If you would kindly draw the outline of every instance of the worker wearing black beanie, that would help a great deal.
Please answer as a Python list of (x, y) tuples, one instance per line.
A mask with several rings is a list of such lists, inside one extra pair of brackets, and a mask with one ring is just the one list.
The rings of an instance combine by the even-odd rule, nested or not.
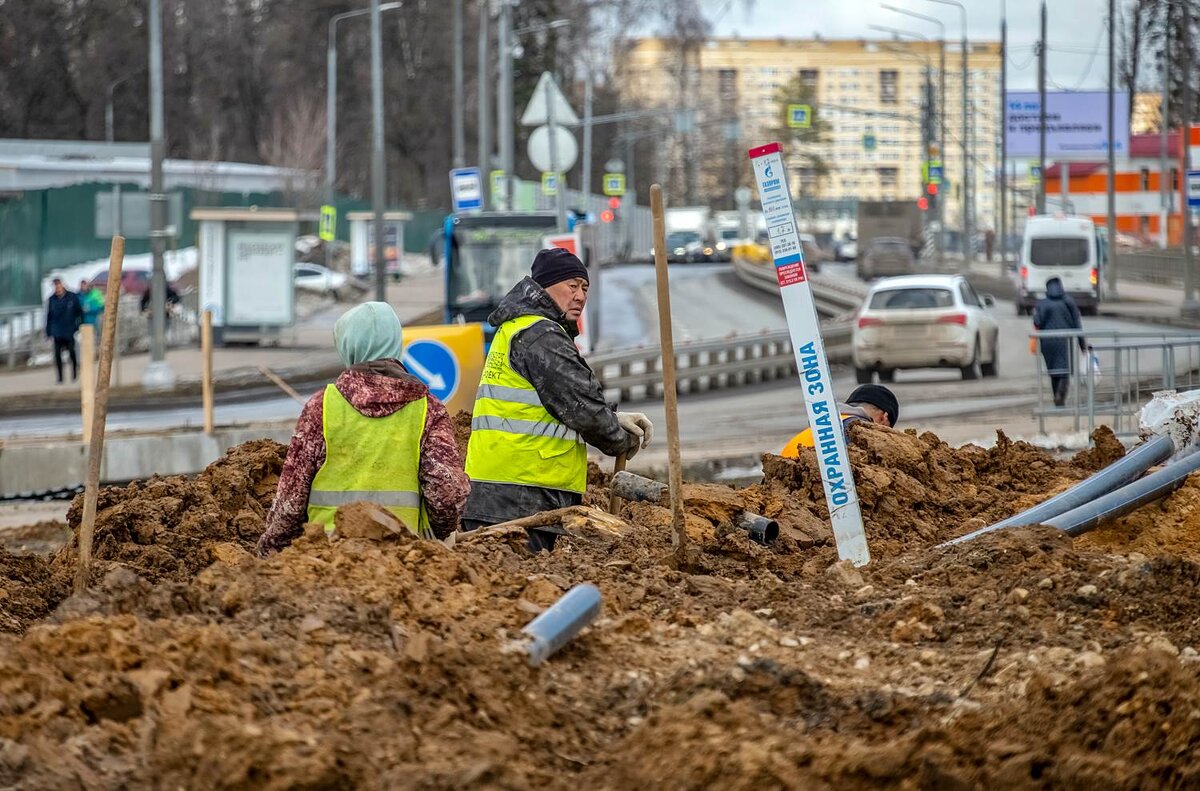
[(539, 251), (532, 264), (531, 275), (534, 281), (545, 290), (558, 283), (575, 278), (589, 279), (588, 271), (578, 257), (564, 248), (553, 248)]

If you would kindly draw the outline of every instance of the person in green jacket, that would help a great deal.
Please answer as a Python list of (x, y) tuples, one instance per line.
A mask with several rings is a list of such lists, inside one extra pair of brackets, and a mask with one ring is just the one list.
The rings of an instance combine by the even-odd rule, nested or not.
[(81, 280), (78, 295), (83, 314), (82, 323), (91, 325), (98, 328), (101, 323), (105, 306), (105, 297), (102, 291), (86, 280)]

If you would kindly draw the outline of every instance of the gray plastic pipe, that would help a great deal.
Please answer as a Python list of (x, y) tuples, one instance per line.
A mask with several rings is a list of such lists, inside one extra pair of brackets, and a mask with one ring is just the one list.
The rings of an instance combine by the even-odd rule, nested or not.
[[(624, 500), (657, 503), (661, 503), (667, 494), (668, 488), (666, 484), (621, 470), (614, 475), (611, 485), (612, 492)], [(775, 541), (779, 534), (779, 527), (777, 522), (764, 516), (747, 511), (741, 511), (734, 519), (735, 526), (747, 532), (752, 541), (765, 545)]]
[(1082, 505), (1045, 522), (1045, 524), (1059, 529), (1074, 537), (1091, 531), (1105, 521), (1123, 516), (1142, 506), (1160, 499), (1179, 488), (1191, 473), (1200, 470), (1200, 452), (1194, 452), (1188, 456), (1165, 466), (1160, 470), (1090, 502)]
[(1084, 506), (1138, 478), (1149, 468), (1166, 460), (1175, 452), (1175, 445), (1169, 437), (1157, 436), (1144, 442), (1125, 456), (1067, 490), (1044, 501), (1033, 507), (1004, 520), (943, 543), (940, 548), (965, 542), (992, 532), (1011, 527), (1041, 524), (1052, 524), (1052, 520), (1060, 515)]
[(522, 629), (522, 633), (530, 638), (524, 649), (528, 654), (529, 665), (536, 667), (574, 638), (600, 615), (602, 602), (600, 590), (594, 584), (584, 583), (573, 587), (556, 602)]

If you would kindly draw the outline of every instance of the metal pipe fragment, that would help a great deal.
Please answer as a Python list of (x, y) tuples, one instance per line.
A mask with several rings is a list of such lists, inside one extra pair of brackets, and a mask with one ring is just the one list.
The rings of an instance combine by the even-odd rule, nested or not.
[[(613, 494), (626, 500), (661, 504), (667, 495), (668, 488), (666, 484), (625, 471), (615, 473), (610, 487)], [(735, 526), (747, 532), (752, 540), (762, 544), (767, 544), (777, 540), (779, 533), (779, 527), (777, 522), (764, 516), (747, 511), (742, 511), (734, 519)]]
[(556, 602), (521, 630), (531, 639), (523, 646), (531, 666), (538, 666), (576, 636), (596, 619), (601, 612), (602, 602), (600, 590), (594, 584), (584, 583), (573, 587)]
[(779, 537), (779, 526), (777, 522), (766, 517), (743, 510), (737, 517), (735, 523), (737, 527), (747, 532), (751, 540), (764, 545), (772, 543)]
[(1158, 436), (1144, 442), (1125, 456), (1067, 490), (1044, 501), (1033, 507), (1004, 520), (943, 543), (940, 548), (962, 543), (992, 532), (1011, 527), (1053, 523), (1056, 517), (1084, 506), (1140, 477), (1147, 469), (1168, 459), (1175, 451), (1174, 443), (1168, 436)]
[(1165, 466), (1158, 471), (1099, 498), (1046, 521), (1047, 525), (1060, 529), (1073, 537), (1089, 532), (1107, 520), (1118, 518), (1171, 493), (1182, 485), (1190, 474), (1200, 469), (1200, 452), (1194, 452), (1188, 456)]

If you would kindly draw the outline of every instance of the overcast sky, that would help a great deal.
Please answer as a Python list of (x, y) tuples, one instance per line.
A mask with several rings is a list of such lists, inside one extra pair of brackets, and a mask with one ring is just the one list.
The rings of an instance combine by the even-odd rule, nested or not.
[[(729, 11), (721, 12), (728, 4), (726, 0), (709, 0), (706, 4), (715, 19), (714, 31), (718, 36), (769, 37), (807, 38), (817, 34), (829, 38), (887, 38), (887, 34), (868, 29), (872, 23), (937, 37), (936, 25), (880, 8), (880, 0), (755, 0), (748, 11), (746, 0), (734, 1)], [(1107, 38), (1103, 26), (1108, 0), (1054, 0), (1048, 3), (1049, 89), (1099, 89), (1107, 86)], [(1009, 32), (1008, 86), (1014, 90), (1036, 90), (1037, 70), (1033, 47), (1038, 37), (1040, 0), (1006, 0)], [(968, 37), (972, 40), (1000, 41), (1001, 0), (963, 0), (967, 9)], [(892, 5), (943, 20), (948, 39), (961, 39), (961, 14), (958, 8), (929, 0), (883, 0)]]

